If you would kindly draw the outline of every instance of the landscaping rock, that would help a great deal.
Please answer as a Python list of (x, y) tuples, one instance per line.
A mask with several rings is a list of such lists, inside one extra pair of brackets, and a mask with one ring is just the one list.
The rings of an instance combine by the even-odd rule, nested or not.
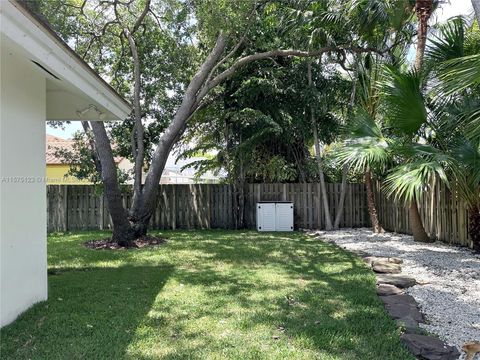
[(363, 260), (369, 265), (372, 265), (373, 262), (378, 261), (383, 259), (387, 259), (383, 257), (371, 256), (367, 256), (366, 258), (365, 256)]
[(389, 258), (389, 262), (397, 264), (403, 264), (403, 260), (401, 258), (395, 257), (389, 257), (388, 260)]
[(379, 284), (377, 287), (377, 295), (382, 296), (399, 295), (404, 294), (404, 290), (397, 287), (393, 285), (387, 284)]
[(377, 277), (377, 284), (388, 284), (396, 286), (400, 288), (407, 288), (415, 285), (416, 284), (416, 280), (414, 278), (406, 276), (393, 274), (378, 274)]
[(367, 264), (371, 265), (375, 262), (389, 263), (398, 264), (402, 264), (403, 262), (403, 260), (399, 258), (395, 257), (385, 257), (371, 256), (367, 256), (363, 258), (365, 259), (364, 260)]
[(379, 273), (396, 274), (400, 273), (401, 271), (401, 267), (399, 264), (393, 263), (386, 261), (374, 261), (372, 264), (372, 268), (375, 272)]
[(424, 322), (423, 316), (419, 310), (417, 304), (415, 300), (412, 296), (408, 295), (392, 295), (390, 296), (381, 296), (380, 298), (383, 302), (387, 311), (388, 311), (391, 317), (395, 319), (405, 319), (405, 321), (409, 321), (411, 319), (417, 322)]
[(459, 351), (455, 347), (447, 345), (446, 343), (436, 338), (424, 335), (414, 334), (403, 334), (401, 338), (404, 343), (415, 356), (422, 359), (433, 360), (456, 360), (460, 355)]

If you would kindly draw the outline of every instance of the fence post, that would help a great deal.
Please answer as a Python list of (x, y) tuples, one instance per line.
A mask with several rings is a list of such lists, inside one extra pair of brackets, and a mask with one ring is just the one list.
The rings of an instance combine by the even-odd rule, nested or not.
[(68, 221), (68, 186), (64, 186), (63, 188), (62, 195), (63, 196), (62, 203), (62, 213), (63, 217), (62, 226), (62, 230), (66, 232), (67, 231), (69, 230)]
[(99, 221), (98, 221), (100, 225), (100, 230), (103, 230), (104, 228), (104, 198), (103, 193), (100, 197), (99, 210)]

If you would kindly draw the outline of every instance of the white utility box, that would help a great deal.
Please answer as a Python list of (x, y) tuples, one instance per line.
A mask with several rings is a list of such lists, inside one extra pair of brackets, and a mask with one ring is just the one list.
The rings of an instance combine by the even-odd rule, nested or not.
[(257, 212), (257, 231), (293, 231), (293, 202), (258, 202), (256, 206)]

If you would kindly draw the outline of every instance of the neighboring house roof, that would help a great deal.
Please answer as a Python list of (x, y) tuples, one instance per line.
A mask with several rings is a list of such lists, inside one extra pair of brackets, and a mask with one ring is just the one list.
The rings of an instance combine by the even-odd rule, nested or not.
[(69, 139), (64, 139), (47, 134), (46, 139), (46, 165), (53, 164), (57, 165), (60, 164), (65, 164), (64, 160), (55, 153), (59, 150), (74, 151), (74, 146), (73, 148), (74, 141)]
[[(46, 137), (46, 165), (69, 165), (62, 157), (57, 155), (58, 150), (62, 150), (70, 152), (74, 152), (75, 150), (74, 144), (76, 140), (69, 139), (65, 139), (51, 135), (47, 134)], [(117, 164), (125, 158), (118, 156), (113, 159)]]

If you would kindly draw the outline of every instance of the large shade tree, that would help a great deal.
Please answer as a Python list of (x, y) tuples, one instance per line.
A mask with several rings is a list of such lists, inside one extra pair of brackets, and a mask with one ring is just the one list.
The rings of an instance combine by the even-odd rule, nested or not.
[[(113, 224), (113, 240), (127, 247), (135, 239), (146, 234), (149, 221), (156, 206), (158, 184), (170, 151), (183, 134), (189, 121), (200, 108), (204, 107), (222, 84), (244, 66), (253, 62), (280, 57), (316, 57), (326, 54), (344, 56), (348, 54), (384, 51), (355, 40), (307, 49), (292, 49), (290, 44), (277, 40), (267, 44), (263, 41), (254, 53), (245, 52), (243, 45), (246, 41), (255, 42), (262, 40), (262, 32), (258, 30), (258, 19), (268, 13), (275, 13), (283, 3), (273, 1), (263, 2), (197, 1), (192, 4), (174, 0), (115, 1), (81, 2), (73, 1), (67, 2), (55, 1), (47, 2), (50, 11), (44, 11), (45, 16), (51, 15), (55, 23), (66, 24), (64, 36), (70, 43), (79, 42), (77, 48), (86, 52), (84, 58), (108, 76), (115, 77), (117, 71), (123, 71), (131, 76), (118, 77), (117, 88), (130, 95), (133, 106), (130, 135), (131, 153), (134, 164), (134, 189), (131, 207), (127, 209), (123, 206), (111, 142), (103, 122), (84, 122), (85, 129), (93, 133), (92, 150), (97, 168), (101, 175), (108, 206)], [(176, 39), (178, 44), (188, 44), (192, 50), (188, 69), (171, 94), (179, 99), (170, 118), (156, 138), (150, 152), (146, 147), (145, 124), (153, 120), (146, 115), (145, 86), (153, 84), (159, 79), (145, 76), (155, 65), (155, 59), (161, 60), (162, 54), (149, 47), (150, 43), (141, 40), (152, 31), (160, 35), (150, 37), (154, 42), (159, 41), (166, 35)], [(62, 22), (62, 15), (65, 11), (70, 17), (68, 22)], [(150, 96), (155, 105), (155, 90)], [(143, 170), (146, 166), (147, 170), (143, 179)]]

